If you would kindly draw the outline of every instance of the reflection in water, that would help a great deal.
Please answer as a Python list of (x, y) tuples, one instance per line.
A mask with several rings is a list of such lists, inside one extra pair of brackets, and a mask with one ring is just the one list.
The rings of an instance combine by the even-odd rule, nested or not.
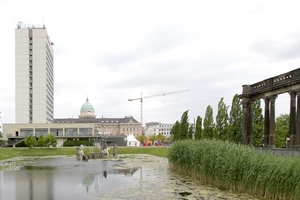
[(56, 168), (53, 166), (24, 166), (20, 169), (23, 170), (50, 170), (48, 171), (53, 170)]
[(118, 161), (110, 161), (92, 160), (88, 162), (79, 162), (73, 158), (48, 158), (46, 159), (39, 159), (34, 163), (28, 163), (18, 171), (1, 171), (0, 184), (1, 184), (0, 193), (0, 199), (14, 199), (18, 200), (35, 199), (90, 199), (90, 197), (100, 198), (100, 196), (116, 187), (120, 187), (123, 185), (132, 185), (137, 184), (134, 174), (139, 168), (126, 168), (119, 165), (125, 163)]
[(21, 171), (16, 172), (15, 176), (16, 180), (15, 183), (17, 192), (16, 193), (16, 199), (54, 199), (53, 192), (53, 176), (52, 172), (54, 171), (54, 168), (46, 166), (24, 166), (21, 170)]
[(82, 184), (86, 187), (86, 191), (88, 194), (89, 188), (94, 182), (95, 180), (95, 175), (93, 174), (91, 174), (89, 175), (83, 179)]
[(128, 199), (132, 200), (147, 199), (165, 200), (166, 199), (214, 199), (249, 200), (253, 198), (243, 195), (235, 195), (231, 193), (228, 194), (214, 188), (201, 185), (201, 186), (194, 184), (189, 180), (168, 171), (168, 162), (164, 158), (148, 157), (156, 159), (158, 162), (140, 162), (142, 157), (144, 160), (144, 155), (136, 156), (137, 162), (132, 162), (136, 165), (142, 166), (142, 168), (135, 168), (121, 161), (110, 161), (92, 160), (88, 162), (82, 162), (78, 161), (74, 158), (49, 158), (36, 160), (37, 163), (27, 164), (19, 171), (0, 171), (0, 199), (30, 200), (49, 199), (78, 199), (82, 200), (95, 199)]
[(97, 194), (103, 193), (103, 191), (99, 188), (105, 188), (105, 185), (108, 184), (106, 180), (106, 182), (102, 182), (102, 180), (107, 178), (108, 176), (108, 174), (114, 175), (118, 175), (124, 174), (126, 178), (127, 177), (133, 177), (133, 175), (138, 169), (142, 171), (142, 169), (140, 168), (134, 168), (130, 167), (132, 168), (120, 168), (108, 170), (104, 170), (100, 172), (90, 174), (85, 177), (82, 182), (82, 185), (84, 185), (87, 193), (89, 193), (89, 189), (94, 183), (94, 187)]

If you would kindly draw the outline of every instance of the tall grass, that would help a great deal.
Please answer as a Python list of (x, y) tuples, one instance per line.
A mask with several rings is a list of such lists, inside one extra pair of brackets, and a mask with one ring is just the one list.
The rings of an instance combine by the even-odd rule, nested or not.
[(280, 157), (269, 153), (259, 152), (252, 148), (227, 142), (212, 140), (204, 140), (196, 141), (186, 140), (176, 142), (170, 150), (168, 156), (171, 169), (190, 176), (204, 183), (211, 184), (222, 189), (231, 190), (238, 192), (247, 193), (269, 199), (300, 199), (300, 159), (293, 157)]

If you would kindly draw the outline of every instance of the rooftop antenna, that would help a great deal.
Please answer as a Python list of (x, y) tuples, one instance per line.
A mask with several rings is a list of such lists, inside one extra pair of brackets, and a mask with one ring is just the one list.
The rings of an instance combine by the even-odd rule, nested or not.
[(43, 27), (45, 30), (44, 18), (43, 16)]
[(20, 21), (18, 21), (18, 25), (17, 25), (20, 30), (22, 23), (21, 21)]

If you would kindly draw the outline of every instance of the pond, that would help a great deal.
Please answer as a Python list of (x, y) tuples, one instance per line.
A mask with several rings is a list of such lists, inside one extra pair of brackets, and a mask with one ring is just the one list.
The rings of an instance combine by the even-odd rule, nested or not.
[(215, 188), (197, 184), (183, 177), (177, 175), (169, 171), (167, 159), (148, 155), (133, 155), (125, 156), (118, 160), (90, 160), (87, 162), (78, 161), (73, 157), (58, 157), (52, 158), (32, 159), (24, 161), (19, 170), (0, 171), (0, 199), (33, 200), (50, 199), (78, 199), (82, 200), (87, 199), (99, 199), (103, 200), (108, 199), (169, 199), (238, 199), (253, 200), (256, 198), (245, 195), (240, 195), (229, 192), (221, 191)]

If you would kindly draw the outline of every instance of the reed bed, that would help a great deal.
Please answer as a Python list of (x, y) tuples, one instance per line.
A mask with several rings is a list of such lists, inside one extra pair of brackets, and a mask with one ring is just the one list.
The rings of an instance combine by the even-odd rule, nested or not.
[(180, 173), (187, 175), (204, 183), (213, 185), (221, 189), (234, 191), (240, 193), (246, 193), (268, 199), (288, 200), (300, 199), (300, 158), (288, 156), (286, 157), (277, 156), (271, 153), (261, 152), (247, 146), (235, 144), (228, 142), (213, 140), (202, 140), (198, 141), (184, 140), (175, 142), (172, 148), (170, 148), (168, 157), (171, 169)]

